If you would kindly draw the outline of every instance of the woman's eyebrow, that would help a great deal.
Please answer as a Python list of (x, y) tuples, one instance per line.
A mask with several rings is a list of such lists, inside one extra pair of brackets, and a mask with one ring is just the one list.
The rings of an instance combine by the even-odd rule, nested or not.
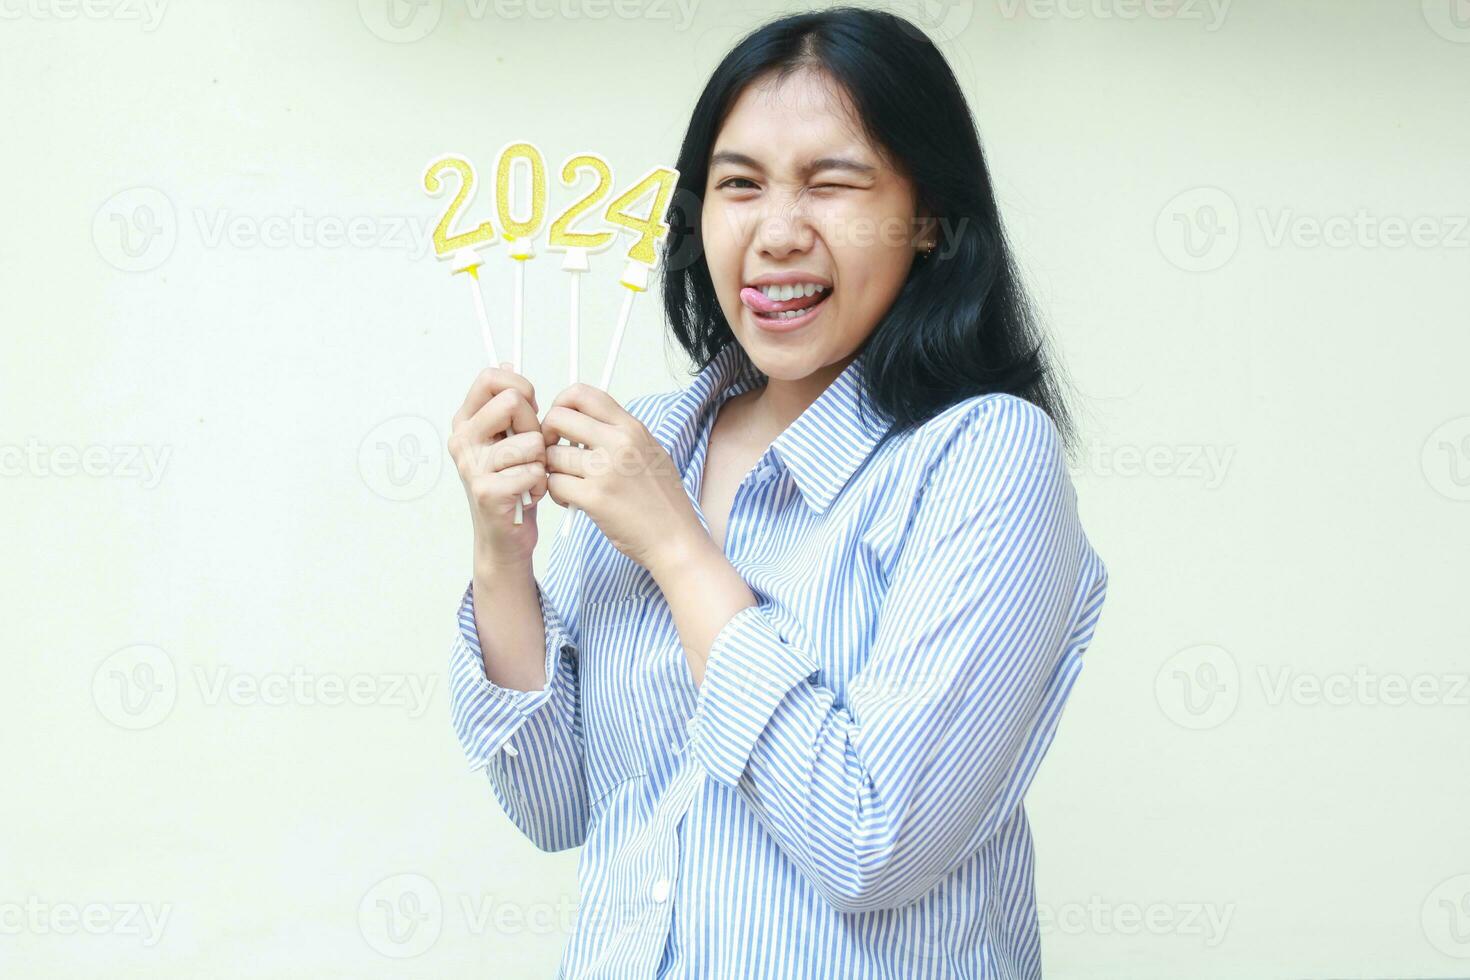
[[(876, 175), (877, 168), (845, 157), (823, 157), (811, 161), (800, 168), (799, 175), (804, 178), (820, 171), (832, 169), (849, 171), (864, 176)], [(743, 166), (764, 172), (764, 168), (759, 162), (749, 155), (735, 151), (720, 151), (713, 154), (710, 159), (711, 169), (722, 163), (738, 166)]]

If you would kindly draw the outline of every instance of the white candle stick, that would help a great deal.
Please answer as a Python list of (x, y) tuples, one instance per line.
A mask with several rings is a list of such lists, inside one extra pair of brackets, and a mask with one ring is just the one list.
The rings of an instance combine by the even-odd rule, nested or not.
[[(580, 275), (589, 270), (588, 249), (568, 245), (561, 269), (570, 275), (569, 297), (568, 386), (578, 383), (580, 375)], [(578, 510), (575, 504), (568, 503), (560, 533), (566, 534), (571, 526), (571, 519)], [(580, 442), (570, 444), (581, 446)]]
[(628, 291), (622, 306), (608, 353), (604, 363), (600, 387), (605, 391), (609, 389), (623, 337), (628, 323), (636, 296), (647, 289), (650, 269), (647, 265), (634, 261), (629, 261), (620, 282)]
[[(490, 323), (478, 278), (479, 258), (471, 251), (466, 249), (455, 256), (455, 272), (469, 272), (471, 291), (484, 346), (491, 365), (498, 367), (501, 362), (498, 358)], [(530, 503), (529, 492), (523, 492), (522, 499), (517, 499), (515, 507), (514, 524), (519, 525), (524, 523), (523, 504)], [(508, 427), (505, 433), (507, 437), (515, 435), (513, 427)]]
[[(517, 373), (523, 373), (524, 299), (524, 263), (535, 255), (532, 239), (544, 220), (547, 198), (544, 157), (539, 148), (527, 141), (511, 141), (502, 146), (496, 157), (495, 170), (495, 206), (500, 228), (509, 245), (510, 258), (514, 259), (512, 321), (512, 366)], [(517, 161), (524, 162), (529, 178), (529, 215), (524, 219), (516, 218), (512, 206), (512, 173)], [(523, 494), (523, 503), (530, 506), (532, 499), (528, 491)], [(517, 515), (522, 511), (518, 503)]]
[[(511, 256), (515, 261), (512, 314), (513, 330), (513, 370), (518, 374), (523, 373), (523, 306), (525, 261), (534, 255), (529, 239), (517, 239), (511, 243)], [(516, 511), (518, 518), (522, 511), (522, 504), (529, 505), (533, 502), (528, 490), (524, 491)]]
[(580, 360), (579, 347), (579, 276), (572, 275), (570, 285), (569, 336), (568, 340), (569, 358), (569, 385), (576, 384), (579, 377), (579, 364)]
[(523, 303), (525, 283), (525, 263), (523, 255), (512, 253), (517, 260), (515, 264), (512, 313), (513, 333), (513, 355), (512, 362), (517, 373), (521, 373), (523, 361)]
[[(568, 347), (569, 351), (568, 386), (578, 383), (580, 358), (579, 347), (579, 312), (580, 298), (579, 293), (580, 275), (575, 272), (570, 276), (569, 315), (569, 332)], [(570, 529), (572, 519), (577, 510), (576, 504), (569, 504), (561, 527), (564, 532)], [(568, 260), (572, 257), (569, 251)]]
[(470, 273), (471, 291), (483, 342), (487, 356), (492, 366), (498, 367), (501, 362), (498, 357), (491, 328), (482, 293), (478, 283), (478, 261), (473, 265), (469, 266), (464, 270)]

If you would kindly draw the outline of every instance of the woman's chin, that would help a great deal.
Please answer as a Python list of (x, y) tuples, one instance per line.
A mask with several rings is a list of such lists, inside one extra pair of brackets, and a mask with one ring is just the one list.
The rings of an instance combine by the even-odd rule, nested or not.
[(809, 341), (798, 344), (775, 342), (758, 333), (754, 336), (737, 332), (737, 339), (755, 367), (770, 379), (785, 381), (795, 381), (807, 378), (820, 369), (824, 360), (821, 346)]

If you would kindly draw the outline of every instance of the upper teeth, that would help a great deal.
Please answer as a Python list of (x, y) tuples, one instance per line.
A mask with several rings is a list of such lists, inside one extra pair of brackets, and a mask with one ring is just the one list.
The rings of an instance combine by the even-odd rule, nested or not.
[(815, 283), (802, 283), (800, 284), (778, 285), (762, 285), (757, 287), (768, 299), (780, 302), (811, 295), (815, 293), (825, 291), (828, 287)]

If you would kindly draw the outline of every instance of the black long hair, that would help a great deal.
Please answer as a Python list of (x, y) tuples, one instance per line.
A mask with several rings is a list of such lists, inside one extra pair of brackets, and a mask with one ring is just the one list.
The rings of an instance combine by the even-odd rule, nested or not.
[(695, 106), (678, 158), (679, 180), (671, 202), (660, 267), (665, 310), (674, 337), (701, 370), (735, 337), (719, 305), (704, 255), (699, 220), (713, 145), (726, 115), (746, 85), (769, 74), (778, 80), (803, 69), (818, 69), (845, 87), (869, 140), (914, 183), (921, 211), (938, 219), (938, 244), (929, 258), (916, 258), (899, 295), (863, 345), (862, 385), (868, 402), (885, 416), (892, 434), (917, 426), (950, 405), (974, 395), (1003, 392), (1027, 399), (1048, 413), (1069, 451), (1074, 437), (1072, 421), (1005, 236), (976, 127), (963, 93), (942, 54), (915, 24), (884, 11), (844, 6), (788, 16), (769, 22), (742, 38), (714, 70)]

